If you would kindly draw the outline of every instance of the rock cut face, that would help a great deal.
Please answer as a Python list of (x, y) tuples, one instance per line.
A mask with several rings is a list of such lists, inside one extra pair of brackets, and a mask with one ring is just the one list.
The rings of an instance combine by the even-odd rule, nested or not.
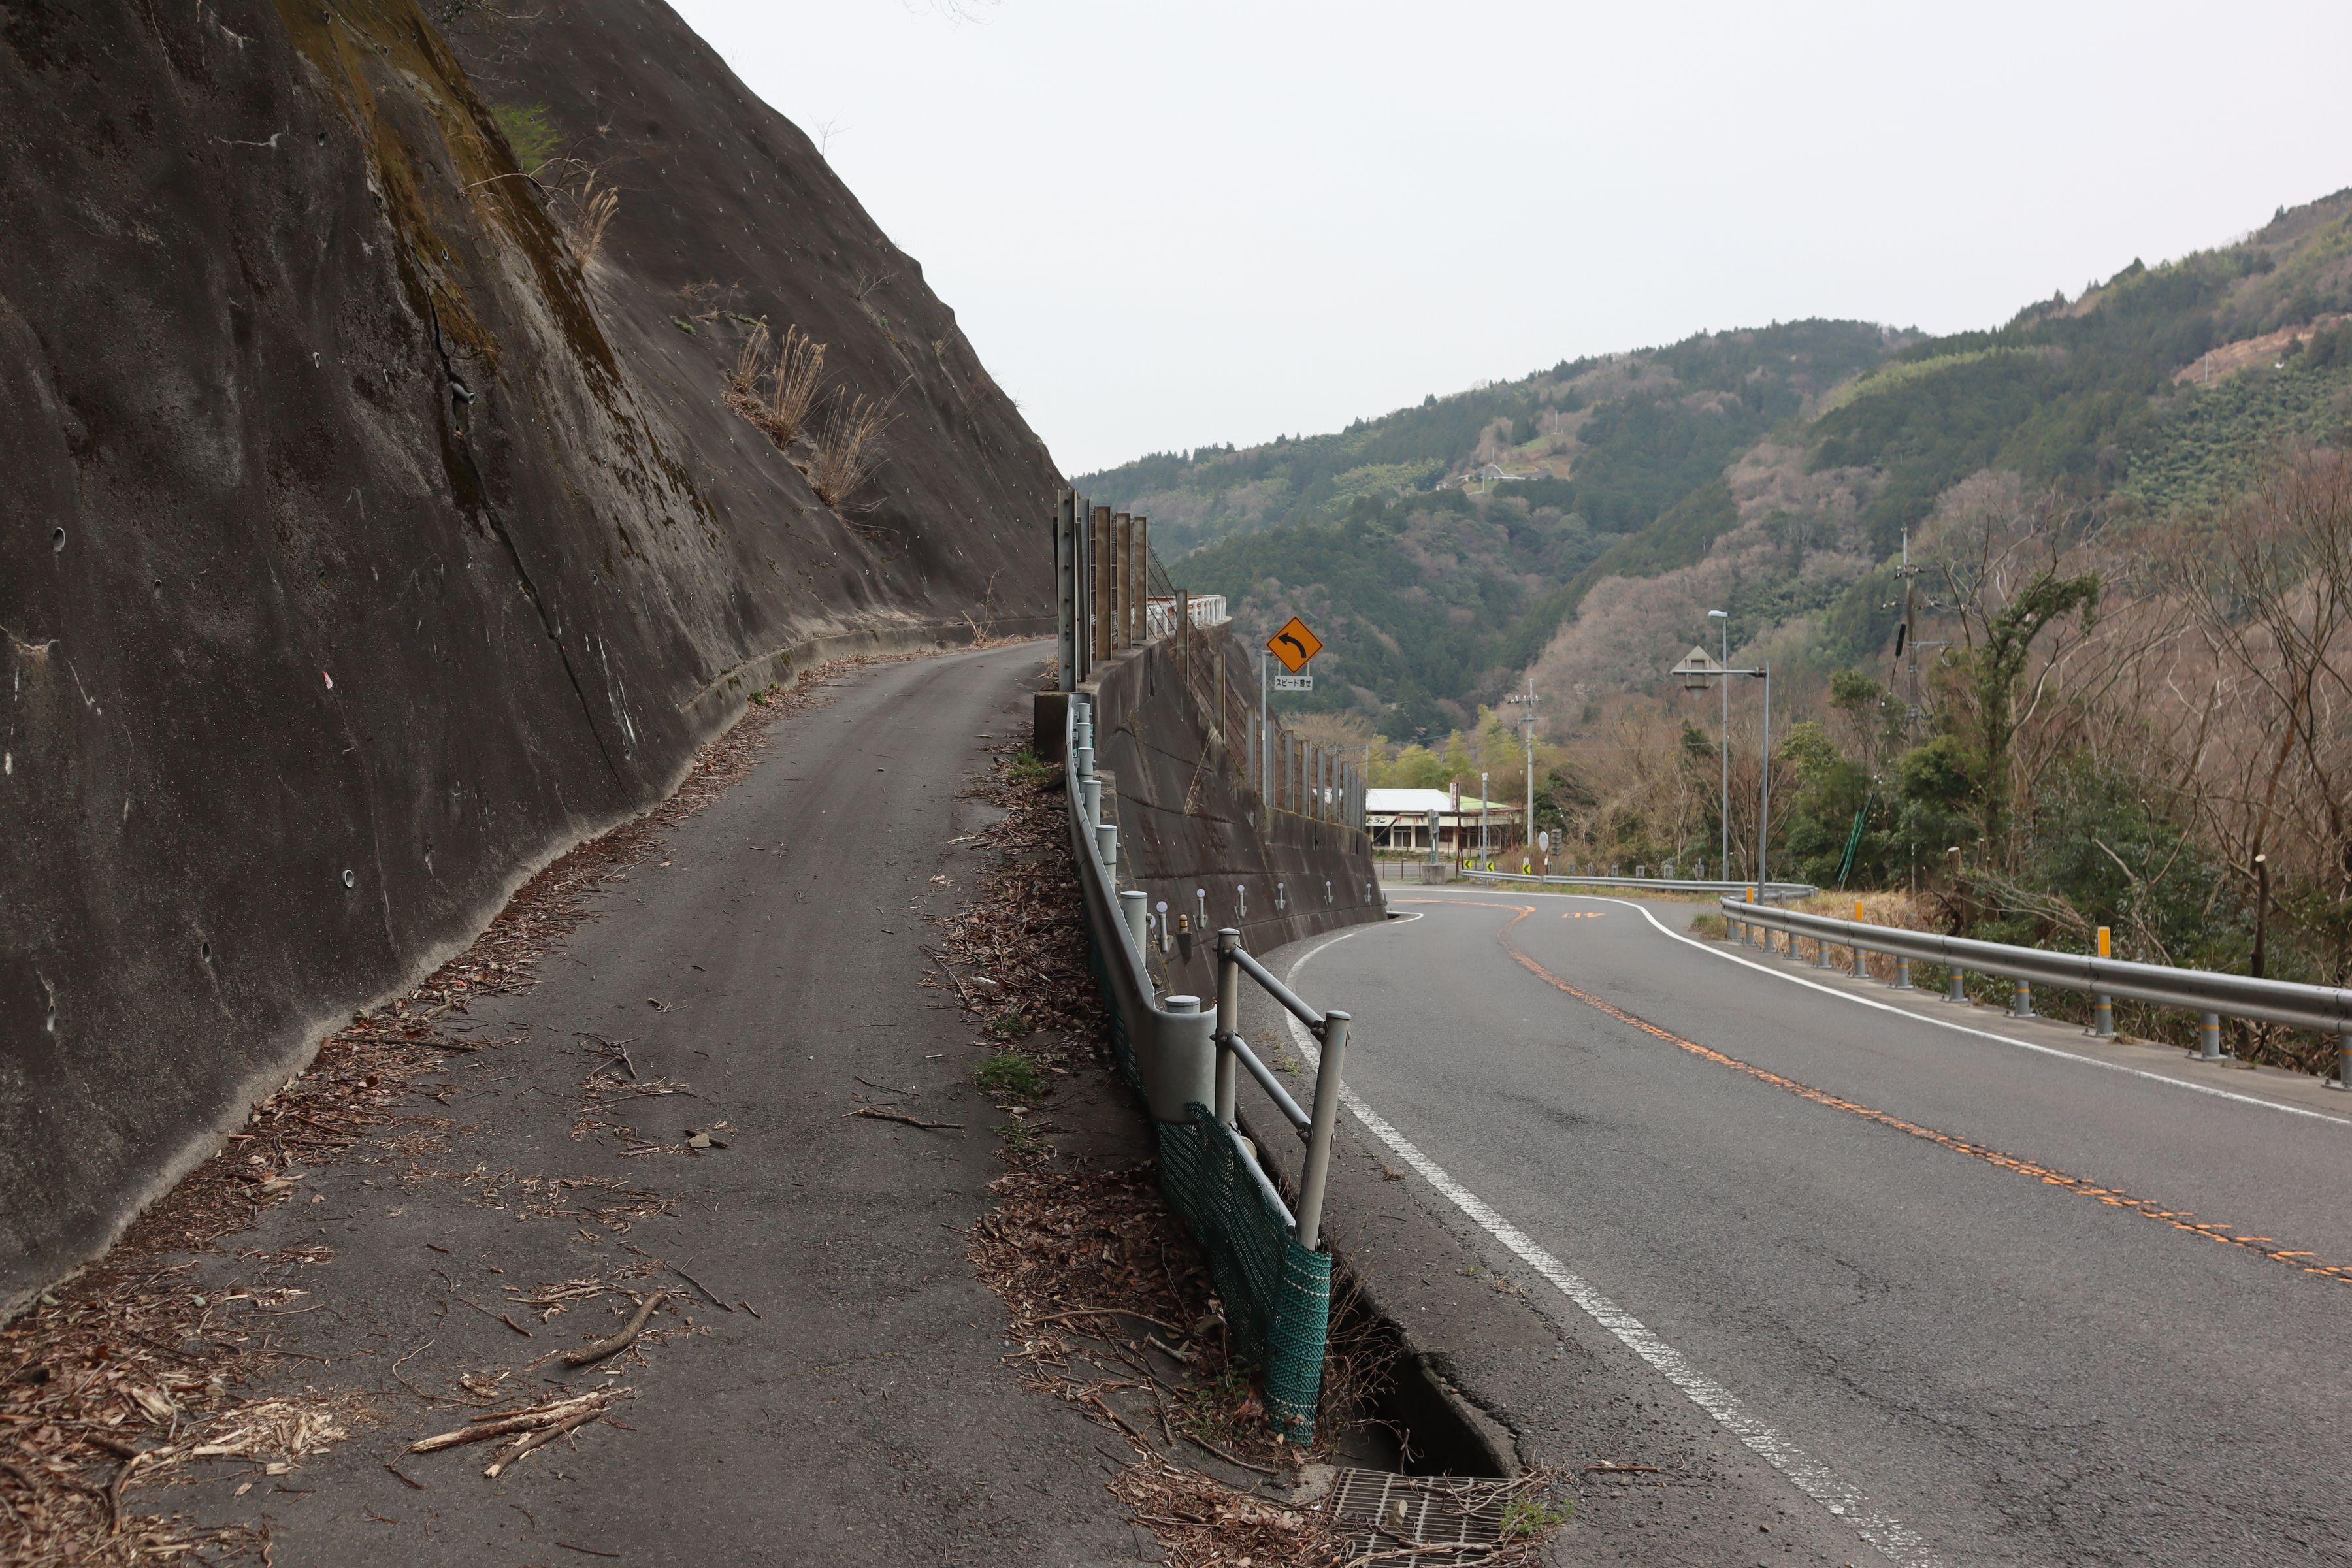
[[(481, 924), (531, 866), (657, 798), (754, 689), (823, 650), (1050, 627), (1050, 563), (1034, 542), (1059, 476), (940, 305), (803, 138), (658, 4), (551, 4), (444, 36), (411, 0), (243, 0), (196, 7), (71, 6), (22, 0), (0, 22), (0, 1312), (93, 1250), (295, 1066), (328, 1022), (406, 981)], [(820, 456), (806, 437), (784, 451), (726, 404), (727, 375), (760, 322), (827, 345), (813, 432), (860, 398), (885, 410), (876, 465), (828, 504), (804, 476)], [(561, 160), (518, 169), (509, 130)]]

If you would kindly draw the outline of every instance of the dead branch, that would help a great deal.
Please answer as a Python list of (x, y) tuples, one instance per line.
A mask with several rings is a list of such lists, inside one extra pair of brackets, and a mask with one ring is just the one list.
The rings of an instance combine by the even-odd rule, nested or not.
[(577, 1368), (604, 1360), (625, 1349), (638, 1338), (653, 1312), (668, 1297), (666, 1291), (655, 1290), (638, 1308), (636, 1312), (620, 1333), (575, 1351), (566, 1352), (562, 1358), (566, 1365)]

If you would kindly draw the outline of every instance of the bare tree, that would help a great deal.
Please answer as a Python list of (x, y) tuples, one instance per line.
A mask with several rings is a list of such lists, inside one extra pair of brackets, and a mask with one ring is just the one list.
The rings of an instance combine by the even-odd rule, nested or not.
[(2331, 911), (2332, 969), (2340, 977), (2352, 959), (2352, 923), (2343, 913), (2352, 892), (2352, 458), (2315, 450), (2280, 468), (2209, 536), (2177, 558), (2189, 608), (2210, 655), (2189, 759), (2213, 777), (2193, 791), (2205, 827), (2246, 876), (2258, 855), (2284, 875), (2305, 883)]

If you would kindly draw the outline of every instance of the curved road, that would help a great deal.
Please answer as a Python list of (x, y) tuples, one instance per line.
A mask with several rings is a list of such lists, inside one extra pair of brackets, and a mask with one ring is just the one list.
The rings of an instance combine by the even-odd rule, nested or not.
[(1928, 1563), (2255, 1563), (2352, 1561), (2352, 1492), (2341, 1442), (2352, 1364), (2352, 1107), (2300, 1079), (2185, 1065), (2169, 1050), (2093, 1045), (2073, 1029), (1891, 993), (1682, 933), (1694, 906), (1433, 887), (1391, 890), (1392, 910), (1420, 916), (1297, 946), (1276, 960), (1307, 994), (1355, 1014), (1345, 1072), (1362, 1140), (1417, 1170), (1415, 1194), (1457, 1224), (1474, 1214), (1506, 1269), (1558, 1320), (1605, 1331), (1789, 1479), (1790, 1508), (1849, 1533), (1853, 1560)]

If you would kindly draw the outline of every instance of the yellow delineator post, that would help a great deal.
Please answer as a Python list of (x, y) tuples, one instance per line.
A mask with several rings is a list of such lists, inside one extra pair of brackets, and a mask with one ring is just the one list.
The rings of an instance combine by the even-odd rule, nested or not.
[[(2105, 994), (2095, 994), (2094, 1023), (2091, 1032), (2095, 1038), (2111, 1038), (2115, 1037), (2112, 997)], [(2101, 925), (2096, 931), (2096, 955), (2103, 960), (2111, 957), (2111, 936), (2109, 928)]]

